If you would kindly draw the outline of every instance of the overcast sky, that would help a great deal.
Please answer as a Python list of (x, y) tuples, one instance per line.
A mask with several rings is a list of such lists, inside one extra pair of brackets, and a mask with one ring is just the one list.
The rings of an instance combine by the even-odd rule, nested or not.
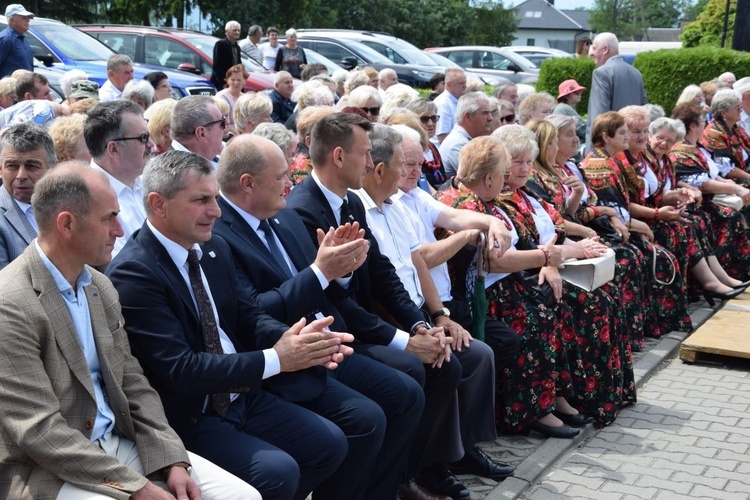
[[(588, 9), (592, 8), (594, 4), (594, 0), (555, 0), (555, 6), (561, 9), (575, 9), (579, 7), (587, 8)], [(510, 6), (515, 6), (521, 3), (526, 0), (509, 0), (503, 3)]]

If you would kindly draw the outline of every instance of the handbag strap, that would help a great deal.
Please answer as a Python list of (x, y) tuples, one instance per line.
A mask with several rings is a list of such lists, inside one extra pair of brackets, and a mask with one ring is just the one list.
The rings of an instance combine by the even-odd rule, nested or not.
[[(671, 254), (665, 249), (658, 245), (654, 243), (652, 244), (653, 250), (653, 258), (652, 267), (654, 279), (659, 285), (663, 286), (667, 286), (671, 285), (674, 281), (676, 277), (676, 263), (673, 259)], [(671, 278), (667, 281), (663, 281), (658, 278), (656, 268), (657, 264), (657, 260), (659, 253), (663, 254), (667, 259), (672, 269), (672, 273)]]

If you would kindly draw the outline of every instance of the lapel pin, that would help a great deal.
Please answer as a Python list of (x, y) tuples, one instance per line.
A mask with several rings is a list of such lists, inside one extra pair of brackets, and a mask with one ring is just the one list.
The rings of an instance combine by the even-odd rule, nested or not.
[(278, 219), (276, 218), (273, 219), (276, 224), (280, 224)]
[(216, 256), (215, 252), (213, 251), (209, 251), (209, 253), (208, 253), (211, 258), (215, 258)]

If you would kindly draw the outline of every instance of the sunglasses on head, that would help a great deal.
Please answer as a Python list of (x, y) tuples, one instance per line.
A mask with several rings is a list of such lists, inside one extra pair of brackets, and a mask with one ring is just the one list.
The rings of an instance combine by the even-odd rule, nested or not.
[(370, 114), (372, 116), (378, 116), (380, 111), (380, 107), (360, 107), (359, 109), (366, 113), (366, 114)]
[(435, 123), (439, 120), (440, 116), (438, 115), (433, 115), (429, 116), (420, 116), (420, 119), (421, 123), (426, 124), (431, 121)]

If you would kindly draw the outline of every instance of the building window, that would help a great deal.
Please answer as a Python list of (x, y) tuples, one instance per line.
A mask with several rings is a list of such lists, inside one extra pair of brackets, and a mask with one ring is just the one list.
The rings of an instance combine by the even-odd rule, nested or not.
[(526, 46), (535, 46), (535, 39), (533, 38), (529, 38), (528, 37)]

